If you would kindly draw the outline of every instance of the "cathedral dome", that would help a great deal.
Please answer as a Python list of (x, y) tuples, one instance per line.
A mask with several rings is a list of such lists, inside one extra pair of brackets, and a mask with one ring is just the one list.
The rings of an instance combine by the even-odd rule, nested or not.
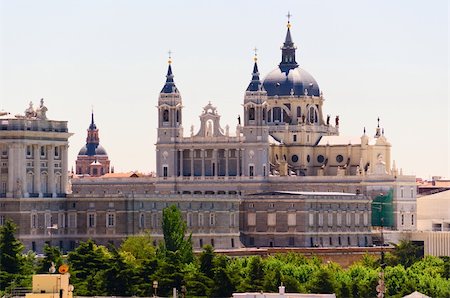
[(263, 86), (266, 91), (268, 96), (288, 96), (292, 94), (296, 96), (306, 95), (319, 96), (320, 92), (319, 87), (315, 79), (306, 71), (297, 66), (296, 67), (280, 65), (266, 76), (263, 82)]
[(107, 155), (107, 153), (105, 149), (104, 149), (102, 145), (98, 144), (89, 143), (81, 148), (78, 154), (79, 155), (85, 155), (89, 156), (100, 155)]

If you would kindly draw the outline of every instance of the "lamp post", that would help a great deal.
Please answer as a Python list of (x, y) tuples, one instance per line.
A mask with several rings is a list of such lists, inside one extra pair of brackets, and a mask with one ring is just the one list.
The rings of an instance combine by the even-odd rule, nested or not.
[(384, 243), (384, 224), (383, 205), (389, 205), (392, 203), (374, 202), (373, 205), (379, 205), (377, 206), (373, 206), (373, 208), (379, 209), (380, 213), (380, 227), (381, 245), (381, 249), (380, 253), (381, 255), (380, 264), (381, 270), (379, 274), (379, 279), (378, 284), (376, 287), (377, 294), (377, 298), (384, 298), (386, 289), (385, 285), (384, 274), (384, 270), (386, 266), (385, 262)]
[(157, 297), (157, 295), (158, 281), (156, 280), (154, 280), (153, 283), (154, 294), (153, 297)]

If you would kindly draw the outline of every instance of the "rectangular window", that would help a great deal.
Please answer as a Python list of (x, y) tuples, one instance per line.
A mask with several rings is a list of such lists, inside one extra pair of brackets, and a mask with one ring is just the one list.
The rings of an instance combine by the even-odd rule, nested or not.
[(235, 227), (236, 225), (235, 223), (236, 219), (236, 215), (235, 213), (231, 213), (230, 216), (230, 227)]
[(293, 137), (293, 142), (297, 142), (297, 135), (294, 134)]
[(327, 218), (327, 223), (329, 227), (332, 227), (333, 225), (333, 213), (329, 212)]
[(404, 191), (402, 187), (400, 190), (401, 195), (400, 196), (402, 199), (404, 196)]
[(414, 214), (412, 214), (411, 217), (411, 225), (414, 225)]
[(323, 215), (324, 214), (320, 213), (318, 215), (318, 224), (320, 227), (323, 226)]
[(59, 147), (55, 146), (54, 149), (54, 155), (55, 157), (59, 157)]
[(288, 226), (296, 226), (296, 213), (289, 213), (288, 216)]
[(66, 217), (65, 213), (59, 213), (58, 216), (58, 226), (62, 228), (65, 228), (66, 224)]
[(44, 146), (40, 146), (40, 153), (41, 157), (45, 157), (46, 155), (45, 147)]
[(145, 226), (145, 215), (144, 213), (140, 213), (139, 216), (139, 228), (144, 228)]
[(76, 213), (73, 213), (68, 215), (68, 227), (71, 228), (76, 228)]
[(360, 224), (360, 215), (359, 213), (355, 213), (355, 226), (359, 226)]
[(32, 146), (27, 146), (26, 149), (26, 155), (27, 157), (31, 157), (32, 155)]
[(32, 229), (36, 229), (37, 227), (37, 214), (31, 214), (31, 227)]
[(275, 226), (276, 224), (276, 213), (272, 212), (273, 213), (268, 213), (267, 216), (267, 225), (270, 226)]
[(91, 228), (95, 227), (96, 225), (96, 217), (94, 213), (89, 213), (88, 216), (88, 220), (87, 218), (88, 223), (88, 227)]
[(151, 218), (151, 224), (153, 228), (157, 228), (158, 226), (158, 214), (156, 213), (152, 213)]
[(247, 216), (247, 222), (248, 226), (255, 226), (256, 224), (256, 213), (248, 213)]
[(204, 226), (204, 215), (201, 213), (199, 213), (198, 216), (198, 226)]
[(347, 213), (346, 216), (346, 224), (347, 226), (351, 226), (351, 213)]
[(188, 213), (187, 216), (187, 225), (188, 227), (192, 227), (193, 223), (192, 218), (192, 213)]
[(110, 213), (108, 214), (107, 215), (107, 219), (106, 226), (109, 227), (114, 227), (115, 225), (115, 214), (111, 213)]
[(410, 197), (413, 198), (414, 196), (414, 189), (415, 188), (411, 187), (410, 192)]
[(341, 213), (337, 213), (337, 219), (336, 217), (337, 225), (338, 226), (340, 227), (342, 224), (342, 215)]
[(313, 213), (309, 213), (309, 226), (314, 226), (314, 215)]
[(168, 167), (167, 166), (163, 166), (163, 177), (168, 177)]
[(402, 214), (401, 217), (401, 224), (403, 227), (404, 223), (404, 214)]
[(45, 216), (45, 227), (46, 229), (52, 226), (52, 218), (50, 213), (46, 213)]
[(254, 167), (255, 166), (251, 165), (249, 167), (249, 176), (252, 177), (254, 176)]
[(363, 217), (364, 226), (368, 226), (368, 217), (369, 217), (367, 212), (364, 212)]
[(215, 224), (215, 220), (216, 222), (215, 218), (215, 214), (214, 213), (210, 213), (209, 216), (209, 224), (210, 226), (214, 226)]

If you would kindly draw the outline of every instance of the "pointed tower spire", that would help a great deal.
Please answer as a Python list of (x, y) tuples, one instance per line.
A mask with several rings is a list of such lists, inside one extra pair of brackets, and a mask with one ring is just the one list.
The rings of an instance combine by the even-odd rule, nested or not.
[(247, 89), (247, 91), (261, 91), (262, 89), (262, 84), (260, 80), (258, 67), (257, 62), (257, 48), (255, 48), (254, 51), (255, 52), (254, 59), (254, 65), (252, 75), (252, 79)]
[(161, 93), (168, 93), (166, 94), (174, 93), (178, 93), (178, 91), (177, 87), (176, 87), (173, 79), (174, 77), (171, 66), (172, 62), (172, 60), (171, 56), (172, 52), (170, 51), (168, 52), (169, 56), (168, 63), (168, 68), (167, 72), (165, 85), (163, 87), (161, 91)]
[(94, 130), (97, 129), (96, 125), (94, 121), (94, 114), (93, 109), (92, 107), (91, 116), (91, 123), (89, 127), (90, 130)]
[(291, 15), (289, 11), (287, 17), (288, 18), (287, 29), (285, 40), (281, 49), (282, 51), (282, 59), (280, 63), (280, 66), (297, 67), (298, 65), (295, 58), (295, 54), (296, 48), (292, 40), (290, 29), (291, 27), (290, 19), (292, 15)]

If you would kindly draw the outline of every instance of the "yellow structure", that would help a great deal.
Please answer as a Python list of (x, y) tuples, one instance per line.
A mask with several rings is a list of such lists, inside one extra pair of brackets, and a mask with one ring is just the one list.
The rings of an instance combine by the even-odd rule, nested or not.
[(32, 280), (32, 293), (27, 293), (26, 298), (73, 298), (73, 286), (69, 284), (69, 280), (70, 274), (66, 273), (67, 274), (41, 274), (33, 275)]

